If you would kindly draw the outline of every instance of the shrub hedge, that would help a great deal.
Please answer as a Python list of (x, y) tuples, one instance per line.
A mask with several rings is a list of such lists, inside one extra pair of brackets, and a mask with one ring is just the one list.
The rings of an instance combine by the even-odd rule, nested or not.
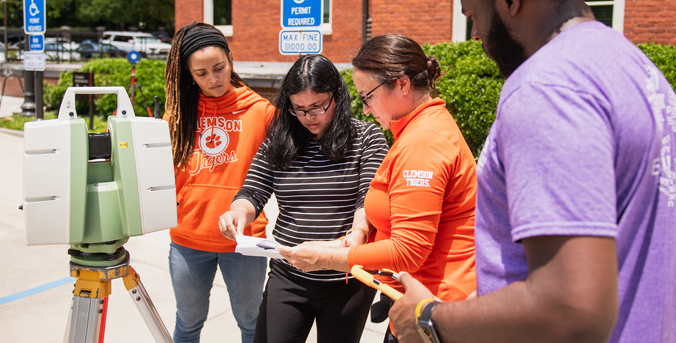
[[(120, 58), (95, 59), (83, 65), (81, 72), (94, 72), (95, 86), (124, 86), (129, 92), (131, 69), (131, 65), (127, 60)], [(136, 84), (141, 86), (148, 105), (153, 112), (154, 108), (154, 96), (158, 96), (162, 111), (166, 100), (164, 89), (164, 73), (166, 65), (166, 61), (143, 59), (136, 66)], [(45, 105), (50, 109), (58, 109), (67, 88), (72, 86), (72, 72), (66, 72), (61, 74), (58, 85), (45, 84)], [(97, 96), (95, 102), (98, 114), (105, 116), (112, 115), (116, 108), (116, 96), (111, 94)], [(134, 109), (137, 116), (148, 116), (140, 93), (137, 89), (135, 93), (135, 105)], [(79, 114), (84, 115), (87, 104), (83, 102), (78, 102), (77, 109)]]
[[(504, 81), (499, 75), (497, 65), (485, 55), (480, 43), (475, 41), (457, 43), (443, 43), (432, 46), (427, 44), (423, 46), (424, 53), (435, 56), (439, 60), (443, 74), (436, 87), (437, 94), (446, 102), (448, 110), (454, 117), (470, 148), (475, 156), (478, 156), (495, 116), (500, 91)], [(374, 118), (363, 114), (363, 103), (358, 99), (351, 75), (353, 70), (346, 70), (341, 73), (346, 81), (352, 100), (352, 107), (355, 117), (372, 122), (376, 122)], [(389, 130), (384, 132), (390, 144), (394, 141)]]
[(652, 43), (640, 44), (638, 46), (652, 61), (665, 76), (676, 92), (676, 46), (666, 45), (660, 45)]
[[(478, 157), (491, 125), (495, 118), (499, 95), (504, 81), (499, 75), (497, 65), (485, 55), (480, 43), (475, 41), (455, 43), (443, 43), (432, 46), (427, 44), (422, 47), (426, 54), (435, 56), (439, 60), (442, 70), (442, 75), (436, 88), (438, 95), (446, 102), (448, 111), (452, 114), (475, 157)], [(676, 46), (654, 44), (654, 43), (637, 45), (656, 65), (660, 69), (672, 86), (676, 91)], [(341, 73), (346, 81), (351, 95), (353, 112), (357, 118), (375, 122), (372, 116), (365, 117), (362, 111), (362, 103), (358, 98), (351, 76), (351, 70), (346, 70)], [(387, 140), (392, 144), (392, 134), (386, 131)]]

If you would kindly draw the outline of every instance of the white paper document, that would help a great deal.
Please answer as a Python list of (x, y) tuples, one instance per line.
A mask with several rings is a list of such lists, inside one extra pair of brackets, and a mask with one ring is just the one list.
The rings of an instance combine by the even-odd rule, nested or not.
[(235, 236), (237, 244), (235, 252), (249, 256), (258, 256), (282, 259), (284, 259), (274, 247), (281, 245), (274, 240), (242, 235), (237, 235)]

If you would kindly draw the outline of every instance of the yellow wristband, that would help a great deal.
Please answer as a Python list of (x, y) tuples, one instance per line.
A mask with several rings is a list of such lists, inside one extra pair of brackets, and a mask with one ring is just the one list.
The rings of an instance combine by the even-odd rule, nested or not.
[(425, 298), (425, 299), (420, 300), (416, 307), (415, 313), (416, 321), (417, 321), (421, 314), (423, 306), (428, 303), (430, 302), (434, 302), (436, 300), (433, 298)]

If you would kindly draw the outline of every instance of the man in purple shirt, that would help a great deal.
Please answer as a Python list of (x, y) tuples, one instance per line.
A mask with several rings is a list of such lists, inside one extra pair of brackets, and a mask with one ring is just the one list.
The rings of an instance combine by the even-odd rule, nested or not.
[(476, 233), (478, 298), (435, 306), (428, 291), (408, 275), (401, 275), (407, 293), (389, 311), (395, 334), (402, 343), (421, 339), (416, 331), (416, 310), (422, 316), (426, 310), (442, 342), (676, 342), (676, 94), (654, 64), (621, 34), (594, 20), (591, 10), (580, 0), (462, 0), (463, 13), (474, 20), (473, 36), (480, 38), (488, 55), (496, 61), (506, 81), (501, 94), (496, 118), (477, 164), (478, 188), (476, 214)]

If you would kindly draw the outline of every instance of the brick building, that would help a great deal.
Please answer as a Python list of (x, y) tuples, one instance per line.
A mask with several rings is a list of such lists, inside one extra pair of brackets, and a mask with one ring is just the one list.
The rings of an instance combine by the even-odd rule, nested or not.
[[(323, 54), (336, 63), (347, 63), (362, 40), (362, 14), (363, 2), (368, 4), (368, 34), (375, 35), (390, 32), (402, 33), (421, 43), (435, 43), (468, 40), (470, 24), (461, 12), (460, 0), (323, 0), (325, 8), (321, 30), (323, 37)], [(281, 0), (175, 0), (175, 19), (177, 29), (194, 21), (202, 21), (216, 25), (224, 32), (238, 61), (290, 62), (295, 60), (295, 56), (284, 56), (279, 53), (279, 43)], [(676, 0), (592, 0), (586, 2), (592, 7), (597, 19), (619, 31), (635, 43), (653, 42), (676, 45)]]

